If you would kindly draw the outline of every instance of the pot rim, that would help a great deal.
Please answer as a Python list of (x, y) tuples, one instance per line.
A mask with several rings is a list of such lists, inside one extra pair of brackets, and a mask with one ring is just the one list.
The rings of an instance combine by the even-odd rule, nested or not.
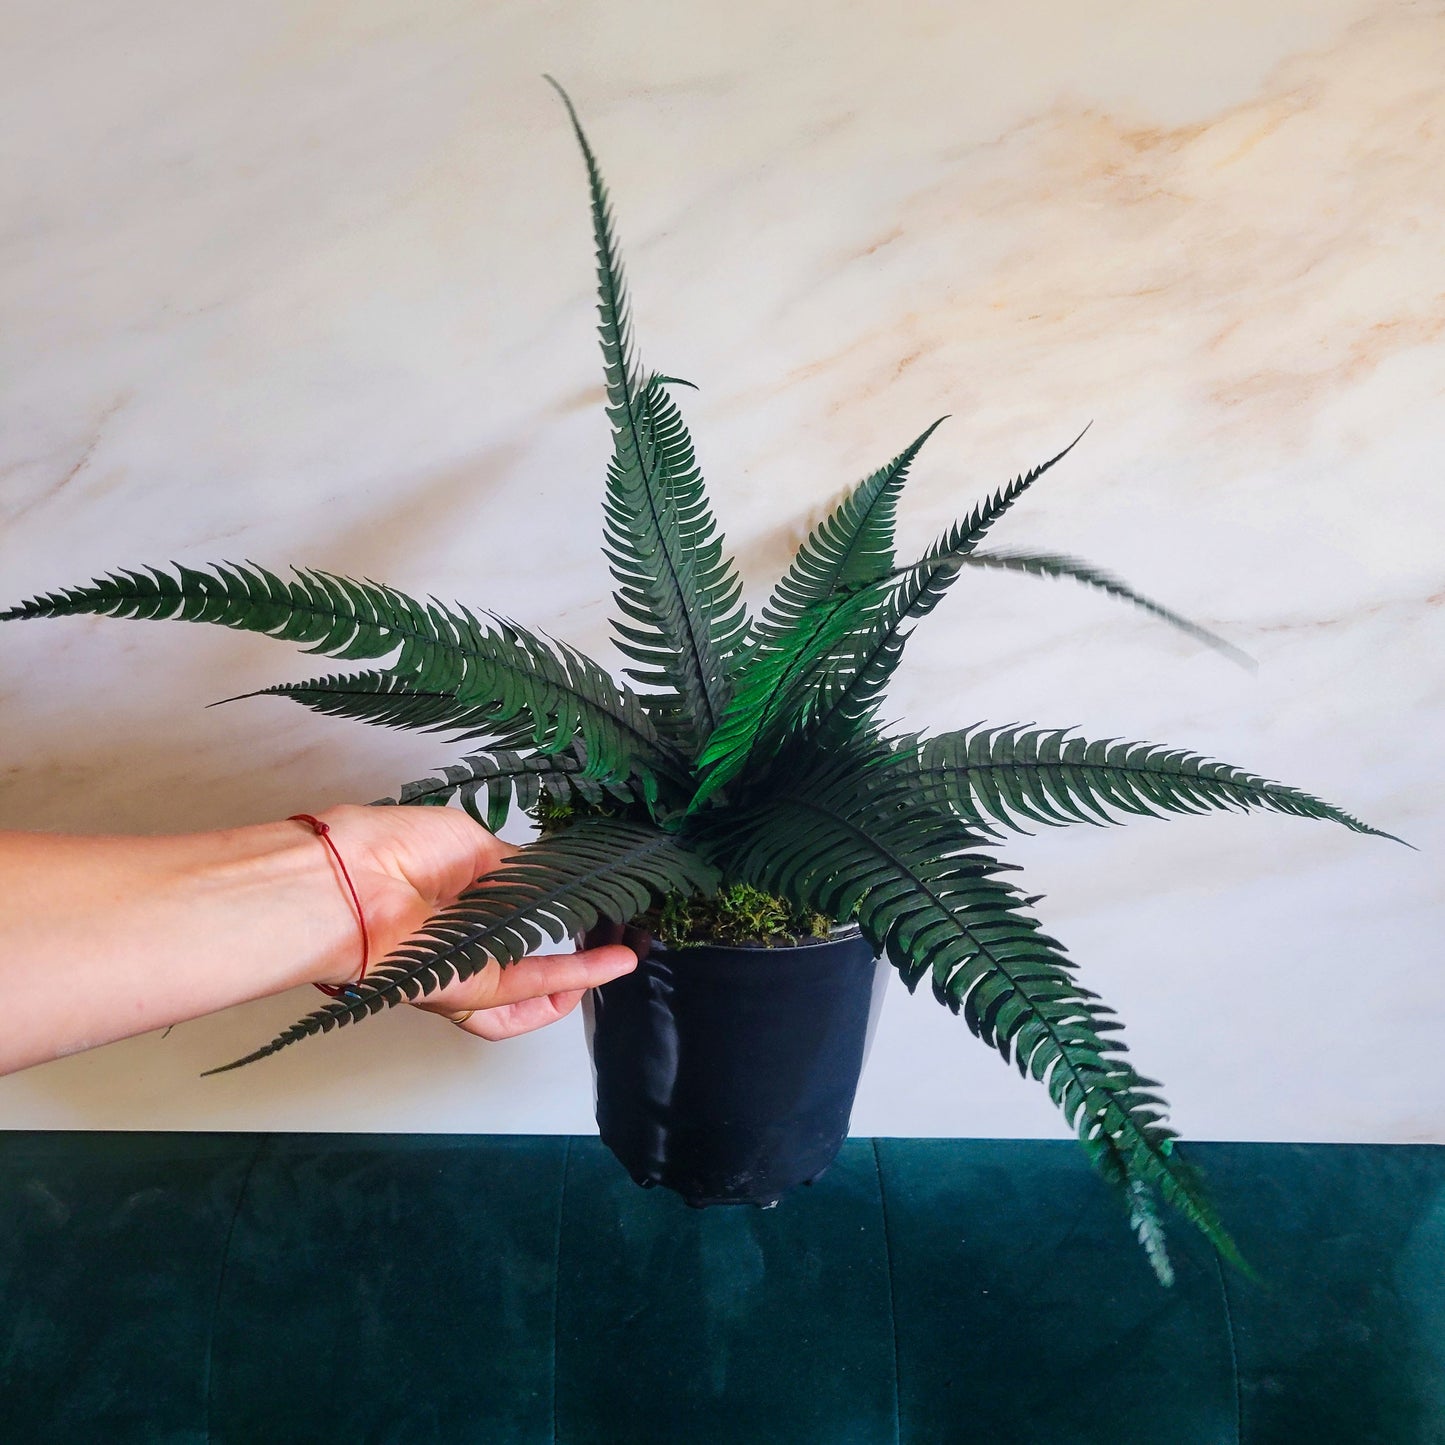
[[(619, 930), (608, 941), (623, 942), (634, 948), (645, 939), (648, 953), (685, 954), (700, 950), (752, 953), (763, 955), (781, 955), (853, 941), (863, 936), (860, 925), (856, 921), (851, 920), (832, 925), (826, 938), (807, 938), (784, 944), (726, 941), (700, 940), (676, 946), (666, 945), (651, 935), (638, 933), (630, 924)], [(588, 934), (575, 935), (573, 942), (578, 949), (585, 947)]]
[(678, 946), (671, 946), (654, 939), (653, 948), (670, 953), (685, 953), (695, 949), (730, 950), (775, 954), (797, 951), (849, 941), (862, 936), (860, 924), (852, 920), (831, 926), (827, 938), (810, 937), (796, 940), (790, 943), (774, 944), (709, 939), (692, 941)]

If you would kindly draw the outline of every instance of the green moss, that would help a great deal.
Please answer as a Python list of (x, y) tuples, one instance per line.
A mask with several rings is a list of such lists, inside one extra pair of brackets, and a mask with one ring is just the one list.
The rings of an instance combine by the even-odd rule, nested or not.
[[(730, 884), (709, 898), (672, 893), (635, 921), (667, 946), (676, 947), (714, 943), (788, 946), (810, 939), (827, 939), (834, 920), (814, 910), (797, 908), (786, 899), (744, 883)], [(580, 818), (617, 815), (624, 810), (606, 801), (594, 804), (575, 796), (560, 796), (543, 789), (531, 813), (542, 837), (562, 831)]]
[(624, 815), (626, 810), (613, 802), (605, 800), (594, 803), (577, 796), (559, 796), (544, 788), (539, 791), (538, 801), (530, 813), (538, 828), (540, 836), (547, 836), (561, 831), (579, 819), (593, 817), (615, 817)]
[(817, 911), (798, 909), (787, 900), (744, 883), (725, 886), (718, 894), (705, 898), (669, 893), (660, 906), (646, 913), (638, 922), (668, 947), (718, 943), (788, 946), (807, 939), (826, 939), (833, 921)]

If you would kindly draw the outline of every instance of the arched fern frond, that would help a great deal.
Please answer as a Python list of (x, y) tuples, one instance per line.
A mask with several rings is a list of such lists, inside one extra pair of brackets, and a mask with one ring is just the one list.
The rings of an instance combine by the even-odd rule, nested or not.
[(207, 1074), (223, 1073), (275, 1054), (290, 1045), (431, 993), (453, 981), (471, 976), (493, 960), (505, 966), (537, 951), (549, 938), (556, 943), (585, 932), (600, 920), (629, 921), (670, 891), (686, 894), (712, 891), (718, 879), (714, 868), (659, 829), (612, 819), (589, 819), (523, 848), (443, 911), (364, 980), (289, 1027), (264, 1047)]
[(1144, 1201), (1156, 1189), (1231, 1259), (1239, 1257), (1193, 1171), (1179, 1158), (1156, 1086), (1128, 1064), (1115, 1017), (1075, 978), (1075, 967), (1058, 943), (1041, 932), (1020, 894), (998, 877), (1002, 866), (980, 850), (981, 837), (960, 821), (917, 800), (911, 769), (883, 743), (781, 772), (771, 793), (714, 835), (724, 871), (837, 917), (855, 913), (864, 933), (888, 955), (910, 988), (930, 976), (935, 995), (963, 1017), (971, 1031), (1027, 1075), (1043, 1083), (1103, 1175), (1123, 1191), (1132, 1219), (1162, 1280), (1168, 1277), (1161, 1237)]
[(636, 695), (585, 656), (503, 619), (482, 620), (470, 612), (417, 601), (393, 588), (299, 568), (289, 583), (253, 564), (218, 564), (211, 573), (178, 565), (175, 576), (161, 569), (122, 571), (80, 587), (40, 596), (0, 615), (0, 619), (86, 614), (210, 623), (268, 635), (346, 660), (396, 656), (387, 669), (413, 692), (453, 694), (458, 708), (491, 708), (499, 725), (525, 718), (538, 749), (558, 752), (579, 735), (598, 768), (618, 777), (683, 778), (687, 765), (658, 734)]
[(977, 826), (990, 819), (1013, 829), (1027, 824), (1118, 823), (1121, 816), (1259, 809), (1337, 823), (1355, 832), (1403, 841), (1310, 794), (1186, 750), (1148, 743), (1070, 737), (1071, 729), (976, 726), (901, 744), (905, 749), (916, 748), (919, 780), (923, 795)]
[(1215, 633), (1144, 596), (1110, 573), (1074, 558), (1055, 553), (1039, 553), (1010, 549), (970, 553), (963, 557), (964, 564), (971, 567), (1018, 572), (1040, 577), (1073, 580), (1131, 604), (1229, 658), (1240, 665), (1252, 669), (1257, 665), (1251, 657)]

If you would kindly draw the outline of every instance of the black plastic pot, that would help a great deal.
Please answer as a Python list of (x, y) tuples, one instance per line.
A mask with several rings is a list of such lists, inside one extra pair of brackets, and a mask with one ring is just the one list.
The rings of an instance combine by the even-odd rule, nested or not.
[[(673, 1188), (691, 1205), (774, 1204), (785, 1190), (813, 1180), (833, 1161), (846, 1135), (855, 1092), (890, 969), (876, 961), (872, 946), (853, 929), (828, 941), (776, 948), (701, 945), (671, 950), (629, 930), (624, 939), (642, 956), (637, 970), (587, 994), (583, 1007), (596, 1091), (596, 1115), (601, 1138), (639, 1185)], [(622, 937), (621, 930), (597, 930), (585, 940), (592, 945)]]

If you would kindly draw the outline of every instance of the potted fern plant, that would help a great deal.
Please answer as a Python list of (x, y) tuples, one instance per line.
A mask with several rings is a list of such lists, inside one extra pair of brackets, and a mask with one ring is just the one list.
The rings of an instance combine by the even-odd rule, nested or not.
[(473, 745), (452, 767), (400, 790), (401, 804), (461, 803), (494, 829), (517, 807), (544, 822), (543, 835), (446, 910), (372, 974), (225, 1070), (425, 994), (494, 958), (507, 965), (552, 939), (629, 926), (644, 963), (593, 999), (591, 1021), (603, 1134), (638, 1179), (676, 1187), (695, 1201), (768, 1200), (827, 1165), (846, 1131), (880, 957), (914, 990), (921, 981), (985, 1044), (1046, 1087), (1104, 1178), (1116, 1188), (1158, 1274), (1168, 1280), (1158, 1203), (1173, 1205), (1231, 1259), (1236, 1252), (1168, 1126), (1157, 1086), (1134, 1071), (1114, 1019), (1003, 873), (995, 845), (1009, 827), (1227, 809), (1267, 809), (1379, 833), (1319, 798), (1174, 747), (1086, 740), (1065, 729), (971, 727), (931, 737), (884, 731), (877, 709), (911, 632), (966, 568), (1013, 569), (1101, 588), (1214, 645), (1227, 645), (1104, 573), (1064, 556), (987, 549), (990, 530), (1070, 448), (985, 497), (914, 562), (897, 562), (892, 529), (903, 482), (934, 426), (855, 486), (807, 538), (759, 615), (747, 615), (673, 392), (682, 382), (643, 369), (636, 352), (606, 189), (574, 110), (560, 88), (586, 165), (597, 256), (600, 328), (613, 447), (605, 480), (604, 547), (616, 584), (616, 637), (628, 679), (511, 621), (310, 569), (286, 579), (252, 564), (126, 570), (10, 608), (9, 619), (88, 614), (210, 623), (267, 634), (368, 668), (265, 689), (319, 711), (391, 727), (450, 731)]

